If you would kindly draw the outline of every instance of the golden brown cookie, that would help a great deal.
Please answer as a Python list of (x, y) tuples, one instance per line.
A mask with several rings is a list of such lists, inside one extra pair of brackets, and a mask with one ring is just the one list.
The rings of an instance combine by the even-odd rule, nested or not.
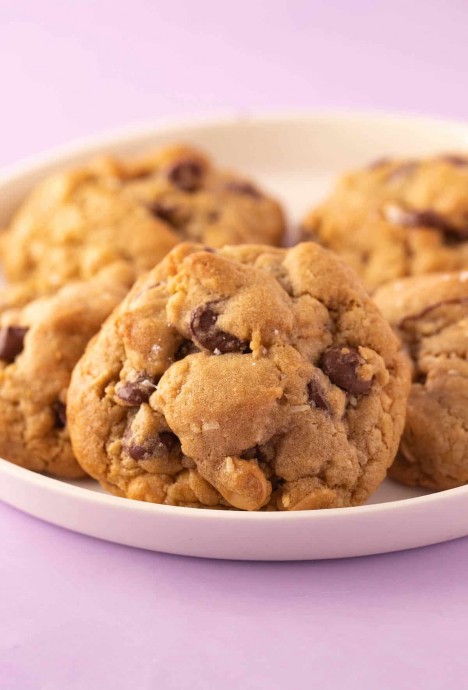
[(10, 309), (0, 315), (0, 456), (24, 467), (62, 477), (77, 477), (85, 475), (73, 456), (71, 448), (66, 417), (65, 399), (72, 369), (82, 354), (88, 341), (98, 330), (104, 320), (125, 295), (133, 280), (133, 272), (128, 265), (122, 263), (108, 267), (88, 283), (73, 283), (61, 289), (56, 295), (37, 299), (21, 309)]
[(158, 266), (140, 279), (88, 348), (74, 371), (68, 397), (70, 431), (75, 454), (86, 471), (117, 495), (169, 505), (284, 510), (327, 508), (362, 504), (378, 486), (394, 456), (403, 427), (409, 380), (408, 360), (400, 354), (398, 341), (353, 272), (332, 254), (308, 242), (288, 250), (252, 245), (206, 251), (201, 245), (183, 244), (172, 251)]
[(281, 243), (284, 229), (283, 214), (278, 204), (250, 182), (236, 175), (217, 170), (205, 156), (195, 149), (185, 146), (173, 146), (139, 161), (125, 163), (110, 158), (82, 169), (58, 174), (47, 179), (34, 190), (17, 212), (3, 238), (3, 262), (7, 278), (11, 281), (26, 281), (34, 294), (48, 294), (71, 280), (89, 278), (105, 266), (117, 260), (125, 260), (141, 272), (151, 268), (182, 239), (195, 239), (214, 246), (247, 242)]
[(407, 276), (468, 268), (468, 155), (446, 155), (420, 160), (401, 160), (381, 159), (366, 169), (349, 173), (340, 180), (327, 200), (311, 212), (303, 222), (302, 239), (313, 239), (342, 256), (361, 276), (369, 288), (373, 289), (391, 280)]
[(439, 274), (404, 279), (384, 286), (375, 293), (375, 300), (402, 339), (413, 365), (413, 381), (409, 398), (406, 424), (398, 455), (390, 470), (390, 475), (402, 483), (436, 489), (447, 489), (466, 484), (468, 478), (468, 271), (459, 273)]

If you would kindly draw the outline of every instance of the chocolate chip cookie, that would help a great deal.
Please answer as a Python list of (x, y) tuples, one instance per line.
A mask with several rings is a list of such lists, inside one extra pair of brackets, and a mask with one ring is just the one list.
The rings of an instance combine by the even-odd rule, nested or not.
[(108, 159), (82, 169), (58, 174), (46, 180), (35, 189), (16, 214), (3, 238), (3, 260), (6, 276), (11, 281), (27, 281), (37, 295), (49, 293), (71, 280), (89, 278), (103, 267), (117, 260), (126, 260), (139, 271), (149, 270), (182, 239), (196, 239), (213, 246), (246, 242), (281, 243), (285, 221), (279, 205), (251, 182), (236, 175), (218, 171), (202, 153), (188, 146), (173, 146), (142, 160), (128, 163)]
[(402, 339), (411, 358), (413, 367), (413, 381), (409, 398), (406, 424), (397, 458), (391, 468), (390, 475), (403, 483), (435, 489), (447, 489), (466, 484), (468, 477), (468, 271), (459, 273), (439, 274), (404, 279), (384, 286), (376, 292), (375, 299)]
[(65, 399), (72, 369), (82, 354), (88, 341), (97, 331), (104, 320), (125, 295), (133, 280), (133, 272), (126, 263), (108, 267), (88, 283), (74, 283), (64, 287), (55, 296), (36, 299), (24, 308), (7, 310), (0, 317), (0, 455), (18, 465), (57, 476), (70, 478), (83, 476), (84, 472), (75, 460), (70, 443), (66, 414)]
[(303, 223), (302, 238), (315, 240), (340, 254), (362, 277), (370, 289), (399, 277), (468, 268), (468, 155), (447, 155), (419, 160), (399, 160), (383, 159), (372, 164), (369, 168), (348, 174), (341, 179), (327, 200), (307, 216)]
[(69, 424), (74, 451), (83, 468), (115, 494), (129, 498), (181, 506), (232, 508), (247, 510), (300, 510), (362, 504), (381, 482), (395, 454), (403, 427), (410, 368), (389, 325), (374, 306), (354, 272), (329, 252), (310, 242), (287, 250), (257, 245), (208, 250), (199, 245), (183, 244), (173, 250), (156, 268), (141, 278), (89, 346), (74, 371), (68, 395)]

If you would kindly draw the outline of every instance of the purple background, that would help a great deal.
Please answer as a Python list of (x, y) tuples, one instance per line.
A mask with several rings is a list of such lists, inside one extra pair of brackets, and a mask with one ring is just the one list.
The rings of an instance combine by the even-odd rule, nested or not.
[[(204, 561), (144, 552), (100, 542), (55, 528), (0, 504), (0, 685), (7, 690), (62, 690), (184, 688), (262, 689), (305, 687), (413, 690), (466, 687), (466, 661), (468, 541), (464, 540), (411, 552), (345, 561), (286, 564), (263, 564)], [(216, 1), (114, 1), (44, 2), (18, 0), (0, 3), (0, 81), (2, 89), (0, 165), (73, 138), (130, 123), (163, 117), (313, 108), (364, 108), (419, 112), (464, 118), (468, 103), (466, 86), (468, 2), (457, 0), (419, 3), (355, 1), (318, 2)]]

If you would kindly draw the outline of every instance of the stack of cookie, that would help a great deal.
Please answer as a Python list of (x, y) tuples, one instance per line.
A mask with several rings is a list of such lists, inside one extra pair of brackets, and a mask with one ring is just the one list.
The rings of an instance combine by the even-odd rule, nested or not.
[(302, 239), (316, 241), (340, 255), (361, 275), (381, 310), (395, 329), (411, 362), (412, 380), (405, 428), (397, 457), (390, 470), (390, 475), (403, 483), (434, 489), (448, 489), (468, 483), (468, 271), (468, 155), (441, 155), (423, 160), (399, 160), (381, 159), (366, 169), (350, 173), (341, 179), (328, 199), (306, 217), (302, 229)]
[(105, 158), (82, 169), (61, 173), (45, 180), (34, 190), (19, 209), (1, 238), (1, 253), (4, 272), (9, 282), (0, 294), (0, 455), (27, 468), (47, 472), (54, 476), (74, 478), (86, 475), (72, 451), (66, 408), (66, 399), (71, 373), (89, 341), (112, 311), (123, 299), (137, 276), (153, 267), (183, 239), (194, 239), (214, 246), (251, 241), (279, 244), (284, 232), (283, 213), (277, 203), (244, 178), (217, 170), (205, 155), (192, 148), (176, 145), (132, 164)]
[(346, 177), (328, 200), (306, 218), (303, 228), (305, 242), (283, 250), (284, 216), (278, 203), (245, 177), (217, 170), (205, 155), (189, 146), (174, 146), (133, 164), (107, 160), (44, 181), (23, 204), (2, 237), (2, 259), (8, 281), (0, 301), (0, 454), (15, 464), (61, 477), (91, 476), (116, 495), (168, 505), (249, 510), (296, 510), (350, 506), (364, 503), (388, 473), (404, 482), (444, 489), (468, 481), (464, 418), (468, 284), (465, 274), (423, 275), (436, 271), (468, 267), (468, 163), (455, 156), (424, 162), (380, 162), (371, 169)]

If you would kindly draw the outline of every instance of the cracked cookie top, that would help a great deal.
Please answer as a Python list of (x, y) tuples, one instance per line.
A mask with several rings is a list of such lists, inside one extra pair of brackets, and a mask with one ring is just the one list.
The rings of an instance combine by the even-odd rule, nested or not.
[(372, 164), (366, 169), (347, 174), (338, 183), (327, 200), (311, 212), (303, 221), (302, 239), (313, 239), (338, 253), (354, 267), (371, 289), (391, 280), (407, 276), (468, 268), (468, 155), (443, 155), (426, 159), (402, 160), (382, 159)]
[(413, 381), (409, 398), (406, 424), (397, 458), (390, 471), (393, 477), (404, 483), (435, 489), (448, 489), (468, 483), (468, 271), (457, 273), (439, 274), (404, 279), (384, 286), (375, 293), (375, 300), (399, 334), (412, 361)]
[(114, 493), (138, 499), (174, 505), (279, 510), (318, 508), (361, 504), (379, 484), (395, 454), (403, 424), (409, 377), (406, 359), (399, 353), (398, 341), (352, 270), (329, 252), (310, 242), (285, 250), (262, 246), (230, 246), (217, 251), (186, 243), (174, 249), (161, 264), (140, 279), (88, 348), (75, 370), (67, 399), (73, 447), (82, 467)]
[(77, 477), (85, 475), (72, 453), (68, 429), (65, 403), (67, 390), (72, 369), (83, 353), (88, 340), (96, 333), (104, 320), (123, 298), (135, 277), (127, 264), (110, 265), (87, 283), (78, 282), (65, 286), (55, 296), (36, 299), (23, 308), (6, 310), (0, 316), (0, 455), (18, 465), (62, 477)]
[(180, 241), (186, 239), (201, 241), (213, 246), (253, 242), (280, 244), (283, 235), (284, 221), (280, 205), (251, 182), (237, 175), (217, 170), (208, 158), (194, 148), (186, 146), (172, 146), (143, 159), (126, 163), (113, 159), (104, 159), (83, 169), (60, 173), (45, 180), (33, 191), (15, 215), (2, 240), (2, 258), (7, 278), (12, 281), (28, 281), (36, 294), (48, 293), (73, 279), (88, 279), (103, 267), (117, 260), (125, 260), (141, 272), (151, 268)]

